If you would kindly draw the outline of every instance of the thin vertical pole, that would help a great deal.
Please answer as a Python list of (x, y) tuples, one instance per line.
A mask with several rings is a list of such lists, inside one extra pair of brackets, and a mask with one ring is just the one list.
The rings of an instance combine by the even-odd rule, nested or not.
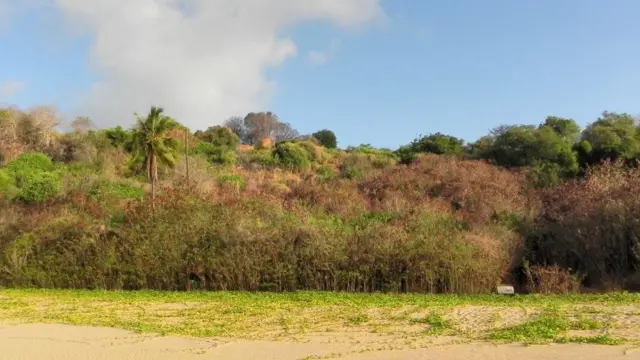
[(190, 179), (189, 160), (189, 147), (188, 134), (188, 130), (185, 126), (185, 150), (186, 170), (187, 185), (189, 189), (190, 187)]

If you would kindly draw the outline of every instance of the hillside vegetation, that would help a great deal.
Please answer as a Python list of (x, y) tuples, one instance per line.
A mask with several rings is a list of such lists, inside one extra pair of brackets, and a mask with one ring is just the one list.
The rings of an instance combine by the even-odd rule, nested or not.
[(291, 291), (302, 290), (413, 292), (426, 293), (487, 293), (503, 282), (514, 283), (520, 291), (565, 293), (583, 290), (640, 290), (640, 173), (636, 166), (640, 153), (640, 134), (637, 123), (630, 115), (606, 112), (583, 130), (572, 120), (549, 116), (540, 126), (501, 126), (472, 144), (440, 132), (420, 137), (396, 150), (375, 148), (369, 145), (339, 149), (335, 134), (327, 129), (303, 136), (273, 113), (252, 113), (227, 120), (224, 125), (192, 132), (157, 108), (132, 118), (133, 128), (95, 129), (89, 118), (77, 118), (63, 130), (53, 109), (37, 108), (29, 110), (0, 109), (0, 287), (182, 290), (186, 289)]

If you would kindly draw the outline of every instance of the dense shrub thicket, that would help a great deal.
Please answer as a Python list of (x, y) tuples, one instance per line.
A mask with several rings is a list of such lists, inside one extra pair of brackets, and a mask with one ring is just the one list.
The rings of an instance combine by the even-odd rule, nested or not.
[[(513, 282), (519, 289), (537, 292), (569, 292), (586, 288), (640, 290), (640, 200), (640, 170), (634, 166), (638, 153), (636, 127), (625, 114), (606, 113), (582, 132), (572, 120), (550, 117), (540, 126), (501, 127), (473, 144), (439, 133), (423, 136), (395, 151), (365, 145), (339, 150), (333, 132), (326, 130), (302, 137), (288, 124), (282, 123), (271, 113), (255, 113), (191, 134), (156, 107), (132, 129), (88, 130), (85, 118), (75, 121), (72, 132), (57, 133), (38, 122), (37, 114), (4, 109), (0, 114), (0, 229), (0, 286), (54, 288), (260, 290), (286, 291), (301, 290), (424, 292), (429, 293), (490, 293), (501, 282)], [(12, 132), (22, 120), (39, 132), (26, 134)]]
[(619, 163), (608, 163), (593, 170), (585, 180), (567, 183), (541, 193), (541, 211), (532, 224), (526, 236), (527, 257), (532, 263), (556, 265), (582, 275), (584, 284), (591, 287), (625, 289), (640, 291), (640, 215), (640, 172), (639, 168), (627, 169)]
[[(321, 214), (297, 214), (254, 199), (243, 199), (239, 196), (226, 197), (223, 202), (187, 194), (183, 191), (169, 191), (157, 199), (154, 213), (145, 203), (132, 206), (106, 226), (95, 221), (95, 216), (101, 212), (100, 205), (89, 199), (79, 206), (55, 206), (37, 215), (38, 225), (30, 229), (4, 229), (1, 281), (5, 286), (128, 289), (184, 289), (188, 280), (195, 280), (201, 288), (216, 290), (294, 290), (298, 289), (362, 291), (483, 292), (499, 281), (508, 259), (508, 236), (498, 245), (506, 249), (488, 249), (466, 239), (468, 235), (452, 215), (421, 211), (411, 214), (369, 213), (343, 221)], [(69, 217), (65, 222), (55, 214), (66, 211)]]

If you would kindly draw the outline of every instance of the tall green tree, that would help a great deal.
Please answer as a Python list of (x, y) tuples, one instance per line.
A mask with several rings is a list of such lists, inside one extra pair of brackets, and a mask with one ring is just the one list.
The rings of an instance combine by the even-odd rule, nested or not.
[(629, 114), (604, 111), (600, 117), (583, 131), (582, 136), (582, 141), (577, 149), (583, 166), (600, 164), (603, 160), (610, 160), (614, 161), (621, 159), (628, 162), (632, 162), (637, 159), (640, 152), (640, 135), (638, 132), (638, 122)]
[(312, 134), (312, 137), (318, 140), (322, 146), (327, 147), (325, 148), (333, 149), (337, 148), (337, 138), (334, 132), (330, 130), (326, 129), (323, 129)]
[(572, 142), (576, 142), (580, 139), (581, 129), (575, 120), (572, 119), (553, 116), (548, 116), (545, 120), (545, 122), (538, 127), (540, 128), (545, 127), (549, 127), (561, 137), (567, 140)]
[[(530, 125), (501, 126), (493, 130), (489, 136), (482, 139), (482, 143), (476, 144), (474, 152), (478, 157), (486, 159), (500, 166), (509, 167), (530, 167), (533, 182), (538, 186), (551, 186), (557, 184), (563, 179), (570, 178), (576, 175), (579, 170), (578, 160), (576, 154), (573, 150), (574, 143), (570, 138), (575, 135), (573, 129), (563, 132), (570, 127), (555, 127), (548, 123), (538, 127)], [(571, 123), (562, 121), (557, 123), (568, 125)]]
[(414, 152), (419, 153), (430, 153), (442, 155), (462, 155), (464, 152), (464, 140), (448, 135), (444, 134), (437, 132), (439, 133), (430, 134), (416, 139), (409, 145)]
[(152, 192), (152, 198), (155, 198), (155, 185), (158, 175), (158, 162), (170, 167), (174, 167), (177, 161), (178, 143), (176, 139), (169, 136), (170, 130), (175, 129), (180, 125), (176, 121), (163, 114), (164, 110), (159, 107), (151, 107), (150, 111), (144, 118), (135, 113), (137, 123), (133, 130), (132, 141), (132, 149), (136, 159), (142, 161), (145, 165), (148, 180), (151, 184)]

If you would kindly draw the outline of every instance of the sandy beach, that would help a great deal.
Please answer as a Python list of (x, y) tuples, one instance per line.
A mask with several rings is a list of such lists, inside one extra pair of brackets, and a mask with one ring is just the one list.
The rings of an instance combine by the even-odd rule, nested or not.
[(163, 360), (217, 359), (234, 360), (291, 360), (314, 359), (393, 360), (420, 359), (463, 360), (500, 360), (504, 359), (533, 360), (561, 360), (640, 359), (640, 350), (629, 346), (613, 346), (572, 344), (535, 346), (478, 344), (451, 344), (443, 343), (420, 349), (386, 350), (373, 350), (365, 351), (347, 342), (333, 341), (329, 342), (311, 338), (306, 342), (225, 340), (221, 339), (203, 339), (141, 335), (118, 329), (46, 324), (15, 325), (0, 325), (0, 346), (2, 359), (7, 360)]

